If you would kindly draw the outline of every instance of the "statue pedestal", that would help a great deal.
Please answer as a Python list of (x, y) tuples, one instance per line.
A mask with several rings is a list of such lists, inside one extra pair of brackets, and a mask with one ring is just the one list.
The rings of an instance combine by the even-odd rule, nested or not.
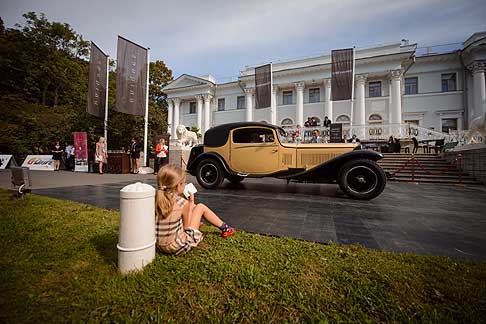
[(169, 163), (181, 167), (185, 171), (186, 167), (190, 154), (191, 148), (187, 147), (183, 147), (179, 146), (171, 145), (169, 149)]

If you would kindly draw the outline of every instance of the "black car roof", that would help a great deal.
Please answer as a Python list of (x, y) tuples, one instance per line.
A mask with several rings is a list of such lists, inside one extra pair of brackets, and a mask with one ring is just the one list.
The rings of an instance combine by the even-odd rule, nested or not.
[(206, 131), (204, 135), (204, 145), (211, 147), (219, 147), (225, 145), (228, 139), (229, 133), (232, 129), (241, 127), (250, 126), (255, 126), (271, 128), (276, 130), (280, 128), (278, 126), (261, 122), (237, 122), (233, 123), (229, 123), (216, 126)]

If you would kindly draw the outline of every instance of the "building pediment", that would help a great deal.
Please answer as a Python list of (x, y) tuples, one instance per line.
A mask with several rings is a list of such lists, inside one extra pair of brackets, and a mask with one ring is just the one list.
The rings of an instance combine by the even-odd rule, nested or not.
[(172, 90), (185, 89), (197, 87), (210, 87), (214, 86), (214, 83), (208, 80), (198, 77), (193, 76), (186, 74), (184, 74), (179, 77), (167, 85), (161, 90), (165, 92)]

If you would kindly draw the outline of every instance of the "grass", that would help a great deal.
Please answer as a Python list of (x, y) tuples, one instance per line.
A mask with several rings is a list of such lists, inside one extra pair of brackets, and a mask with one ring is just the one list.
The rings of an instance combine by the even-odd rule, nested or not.
[(350, 323), (483, 323), (486, 312), (486, 263), (459, 261), (446, 258), (393, 253), (366, 249), (360, 246), (325, 245), (285, 238), (277, 238), (240, 232), (227, 240), (221, 239), (215, 229), (204, 226), (205, 239), (199, 248), (182, 257), (157, 254), (155, 261), (141, 272), (124, 277), (117, 273), (118, 212), (70, 202), (32, 195), (20, 200), (13, 200), (6, 191), (0, 189), (0, 323), (29, 323), (85, 322), (100, 323), (127, 322), (222, 323), (259, 322), (273, 323), (292, 322)]

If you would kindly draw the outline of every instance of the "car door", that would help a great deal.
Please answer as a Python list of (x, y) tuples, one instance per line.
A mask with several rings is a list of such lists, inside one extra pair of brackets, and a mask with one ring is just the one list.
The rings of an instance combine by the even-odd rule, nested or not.
[(268, 174), (278, 171), (278, 152), (279, 146), (273, 129), (264, 127), (243, 127), (235, 129), (231, 132), (231, 141), (230, 164), (231, 169), (237, 172), (252, 174)]

